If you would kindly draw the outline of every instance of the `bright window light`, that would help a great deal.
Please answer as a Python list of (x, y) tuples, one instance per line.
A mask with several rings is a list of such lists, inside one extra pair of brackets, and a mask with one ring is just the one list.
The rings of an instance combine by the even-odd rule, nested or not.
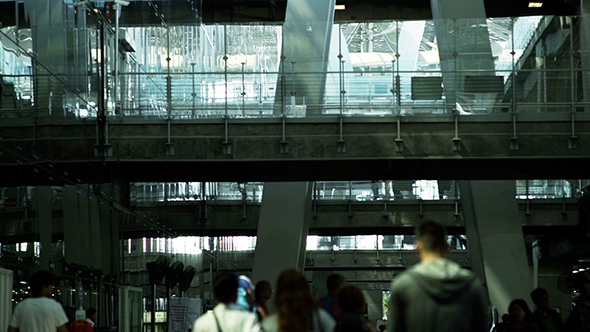
[(539, 2), (529, 2), (528, 7), (531, 8), (541, 8), (543, 5), (543, 3)]
[(345, 5), (341, 4), (343, 5), (335, 5), (335, 10), (345, 10)]

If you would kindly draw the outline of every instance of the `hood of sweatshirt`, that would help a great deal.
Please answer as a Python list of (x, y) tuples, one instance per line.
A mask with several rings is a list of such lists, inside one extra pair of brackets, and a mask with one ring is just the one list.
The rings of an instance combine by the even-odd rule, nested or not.
[(445, 259), (439, 259), (434, 261), (420, 262), (408, 271), (412, 279), (422, 290), (428, 294), (438, 302), (444, 303), (452, 300), (463, 293), (471, 284), (475, 279), (475, 275), (451, 260)]

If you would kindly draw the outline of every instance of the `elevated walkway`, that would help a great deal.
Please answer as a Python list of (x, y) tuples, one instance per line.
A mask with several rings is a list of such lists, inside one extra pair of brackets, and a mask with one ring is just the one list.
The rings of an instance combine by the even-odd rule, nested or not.
[[(169, 127), (165, 120), (157, 121), (122, 118), (108, 128), (112, 154), (101, 156), (96, 143), (96, 124), (92, 121), (63, 118), (9, 119), (1, 123), (2, 143), (0, 186), (76, 183), (107, 183), (115, 172), (128, 182), (247, 181), (314, 181), (377, 179), (413, 179), (464, 180), (485, 178), (490, 179), (533, 179), (570, 178), (586, 178), (587, 164), (590, 158), (590, 113), (560, 113), (508, 114), (419, 116), (366, 118), (348, 117), (326, 117), (291, 119), (239, 119), (173, 120)], [(169, 142), (174, 145), (173, 155), (166, 147)]]

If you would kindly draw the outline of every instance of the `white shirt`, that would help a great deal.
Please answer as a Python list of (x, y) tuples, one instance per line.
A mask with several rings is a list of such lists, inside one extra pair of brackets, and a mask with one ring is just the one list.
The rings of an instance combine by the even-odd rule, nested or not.
[(90, 323), (92, 327), (94, 327), (94, 323), (90, 318), (86, 318), (85, 320)]
[(20, 332), (55, 332), (58, 327), (67, 323), (68, 319), (61, 305), (51, 298), (43, 297), (37, 298), (28, 298), (19, 303), (16, 307), (11, 321), (9, 325), (14, 328), (18, 328)]
[[(336, 322), (326, 310), (320, 308), (316, 312), (313, 319), (313, 331), (318, 332), (332, 332), (336, 326)], [(266, 318), (263, 322), (263, 327), (264, 331), (269, 332), (279, 332), (278, 317), (276, 313)]]
[[(258, 322), (257, 316), (253, 313), (242, 311), (238, 309), (236, 305), (226, 305), (220, 302), (213, 310), (213, 312), (209, 312), (197, 319), (193, 325), (192, 332), (219, 332), (220, 330), (223, 332), (262, 332), (261, 327)], [(214, 312), (217, 317), (220, 326), (218, 326), (213, 313)]]

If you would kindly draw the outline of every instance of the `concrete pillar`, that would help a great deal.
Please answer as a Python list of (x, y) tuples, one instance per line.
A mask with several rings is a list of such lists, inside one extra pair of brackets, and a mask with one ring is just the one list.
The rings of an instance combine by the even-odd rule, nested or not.
[(41, 250), (40, 254), (41, 264), (41, 268), (45, 270), (49, 270), (52, 256), (52, 219), (51, 202), (52, 188), (49, 186), (37, 186), (35, 189), (35, 197), (37, 209), (37, 213), (38, 231), (41, 244)]
[(530, 297), (532, 285), (517, 201), (514, 181), (459, 181), (467, 236), (473, 271), (485, 282), (491, 303), (502, 313), (506, 311), (510, 302), (515, 299), (521, 298), (532, 304)]
[(82, 241), (78, 234), (78, 208), (79, 210), (78, 201), (78, 188), (74, 185), (67, 185), (63, 187), (63, 226), (64, 232), (65, 254), (65, 258), (68, 263), (78, 263), (82, 262), (81, 251), (76, 248), (80, 247)]
[(89, 253), (90, 255), (89, 265), (93, 267), (102, 270), (103, 266), (103, 262), (102, 258), (104, 249), (110, 250), (110, 246), (102, 247), (101, 234), (102, 236), (100, 213), (99, 201), (97, 196), (89, 192), (87, 196), (88, 198), (89, 227), (89, 245), (91, 249)]
[(11, 319), (12, 315), (12, 309), (13, 305), (12, 301), (13, 281), (13, 271), (5, 269), (0, 268), (0, 331), (8, 331), (8, 325)]
[(252, 281), (255, 283), (261, 280), (268, 280), (275, 286), (279, 275), (284, 269), (297, 269), (302, 270), (304, 266), (306, 239), (308, 232), (311, 215), (311, 198), (313, 182), (267, 182), (264, 187), (263, 196), (258, 225), (257, 242), (253, 264)]
[(74, 263), (88, 266), (92, 265), (91, 252), (100, 248), (91, 247), (90, 242), (91, 233), (90, 232), (90, 214), (88, 185), (80, 186), (68, 185), (63, 188), (64, 195), (63, 222), (64, 226), (65, 258), (68, 263)]
[(367, 316), (370, 322), (376, 323), (379, 320), (383, 320), (383, 290), (363, 290), (364, 295), (367, 303)]
[(75, 98), (75, 93), (86, 98), (88, 66), (87, 61), (88, 49), (86, 31), (86, 12), (80, 9), (76, 12), (72, 4), (62, 0), (24, 0), (25, 15), (31, 26), (33, 45), (33, 52), (37, 61), (32, 61), (33, 65), (32, 69), (34, 74), (35, 104), (43, 113), (48, 109), (50, 114), (64, 116), (67, 108), (74, 108), (77, 102), (84, 103)]
[(106, 193), (102, 198), (97, 200), (100, 221), (99, 225), (100, 229), (100, 244), (102, 248), (102, 270), (104, 274), (118, 273), (119, 267), (118, 263), (115, 264), (114, 261), (118, 262), (119, 252), (115, 252), (116, 248), (119, 248), (117, 238), (118, 240), (118, 222), (112, 222), (111, 218), (112, 210), (110, 209), (110, 205), (107, 199), (110, 197), (110, 184), (103, 184), (99, 186), (101, 192)]
[(307, 106), (307, 115), (318, 115), (322, 113), (322, 107), (324, 103), (326, 76), (332, 31), (334, 22), (335, 0), (288, 0), (283, 31), (282, 55), (281, 59), (280, 70), (285, 73), (285, 77), (279, 74), (276, 91), (274, 113), (281, 114), (283, 105), (290, 105), (292, 95), (296, 98), (296, 103), (301, 104), (304, 96)]
[[(586, 102), (590, 100), (590, 0), (582, 0), (580, 3), (580, 43), (579, 50), (581, 57), (582, 64), (583, 92), (583, 101)], [(590, 112), (590, 107), (587, 106), (583, 108), (586, 112)]]
[[(90, 253), (91, 249), (90, 242), (90, 222), (89, 199), (88, 185), (81, 185), (79, 190), (78, 201), (79, 210), (78, 211), (77, 234), (80, 238), (79, 247), (73, 249), (81, 251), (82, 259), (81, 264), (88, 266), (90, 265)], [(67, 249), (67, 242), (66, 244), (66, 251)]]

